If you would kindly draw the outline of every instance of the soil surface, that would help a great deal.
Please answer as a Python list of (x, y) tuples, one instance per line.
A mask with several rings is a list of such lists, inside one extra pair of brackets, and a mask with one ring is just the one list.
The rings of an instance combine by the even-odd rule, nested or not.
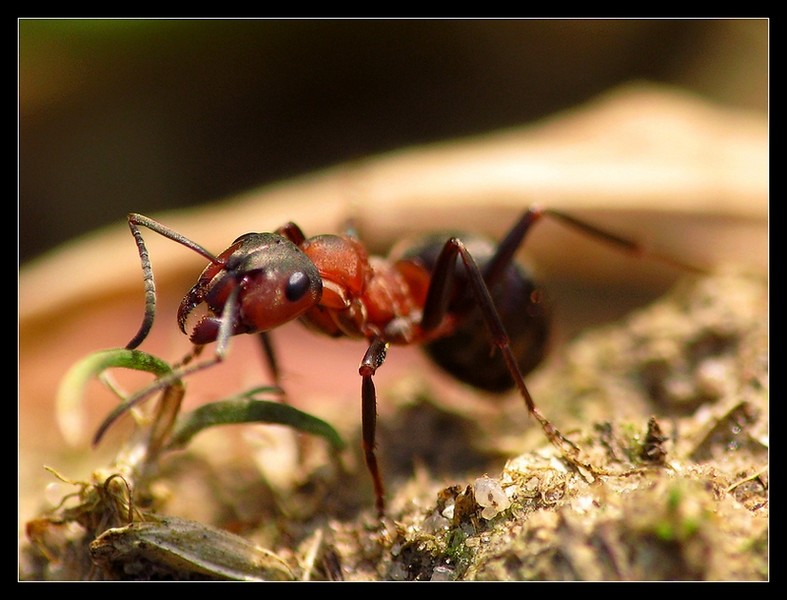
[[(20, 578), (27, 580), (144, 579), (463, 580), (765, 580), (769, 578), (768, 312), (766, 280), (734, 271), (685, 280), (663, 298), (611, 324), (582, 333), (527, 379), (540, 410), (576, 445), (587, 468), (578, 468), (552, 447), (515, 392), (488, 408), (445, 397), (429, 376), (413, 373), (384, 390), (391, 410), (380, 418), (377, 444), (389, 502), (385, 519), (376, 518), (370, 482), (359, 453), (360, 423), (345, 436), (348, 449), (336, 457), (323, 440), (280, 427), (229, 427), (199, 435), (187, 450), (164, 454), (145, 481), (136, 481), (114, 464), (83, 483), (52, 478), (65, 502), (29, 521), (20, 559)], [(239, 453), (228, 438), (242, 441), (247, 451)]]

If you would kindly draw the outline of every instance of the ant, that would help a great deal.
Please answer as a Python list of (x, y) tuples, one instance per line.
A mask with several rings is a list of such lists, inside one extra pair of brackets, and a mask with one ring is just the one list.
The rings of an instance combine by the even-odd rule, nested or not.
[[(383, 483), (375, 452), (377, 396), (373, 376), (384, 362), (390, 345), (421, 344), (434, 362), (460, 380), (486, 391), (501, 392), (516, 386), (530, 414), (538, 421), (547, 438), (571, 464), (597, 474), (605, 474), (580, 461), (579, 448), (562, 434), (539, 410), (523, 380), (541, 361), (545, 353), (550, 316), (542, 292), (513, 257), (533, 225), (545, 216), (630, 254), (643, 255), (696, 272), (701, 270), (647, 250), (639, 243), (612, 233), (560, 211), (531, 205), (496, 246), (478, 235), (430, 236), (391, 253), (389, 257), (370, 256), (355, 233), (307, 237), (292, 221), (271, 233), (248, 233), (240, 236), (218, 256), (155, 220), (134, 212), (126, 217), (140, 255), (145, 287), (145, 314), (139, 330), (125, 348), (134, 349), (146, 339), (154, 321), (156, 297), (153, 270), (141, 232), (143, 226), (198, 253), (210, 262), (183, 299), (178, 310), (178, 325), (194, 345), (193, 353), (171, 374), (161, 377), (126, 400), (127, 409), (186, 375), (211, 367), (224, 359), (232, 335), (260, 333), (268, 362), (277, 378), (276, 360), (266, 332), (297, 318), (313, 330), (334, 337), (363, 338), (369, 345), (360, 363), (362, 414), (362, 444), (366, 464), (371, 476), (379, 515), (385, 512)], [(216, 342), (214, 356), (189, 365), (206, 344)], [(120, 413), (112, 413), (93, 437), (95, 445)]]

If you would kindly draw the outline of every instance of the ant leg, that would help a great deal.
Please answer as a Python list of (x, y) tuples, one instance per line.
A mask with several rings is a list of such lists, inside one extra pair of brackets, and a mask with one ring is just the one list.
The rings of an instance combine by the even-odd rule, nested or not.
[(384, 516), (385, 509), (384, 490), (374, 448), (375, 442), (377, 411), (376, 393), (373, 378), (377, 368), (383, 364), (389, 344), (376, 336), (372, 341), (361, 362), (359, 372), (362, 377), (362, 428), (363, 448), (366, 465), (372, 477), (376, 500), (376, 508), (380, 517)]
[(180, 363), (176, 363), (175, 366), (177, 368), (183, 367), (191, 363), (192, 361), (197, 359), (202, 353), (205, 347), (204, 345), (194, 344), (191, 350), (181, 359)]
[(646, 257), (668, 265), (700, 274), (705, 274), (706, 270), (691, 264), (681, 261), (674, 257), (660, 253), (638, 241), (629, 239), (597, 227), (589, 223), (557, 210), (545, 209), (542, 213), (564, 224), (600, 241), (616, 247), (622, 251), (638, 257)]
[(260, 343), (266, 363), (274, 380), (275, 385), (279, 386), (280, 376), (280, 372), (274, 346), (268, 331), (259, 333), (259, 339)]
[(579, 461), (578, 456), (579, 448), (572, 442), (563, 436), (560, 432), (539, 410), (524, 382), (523, 377), (511, 348), (509, 339), (479, 267), (474, 259), (461, 240), (452, 237), (446, 242), (436, 263), (423, 313), (422, 328), (428, 330), (438, 326), (444, 315), (451, 295), (457, 255), (461, 258), (467, 273), (473, 291), (491, 335), (494, 346), (500, 351), (509, 372), (526, 405), (528, 411), (539, 423), (548, 439), (569, 461), (590, 471), (595, 472), (593, 468)]
[(305, 241), (306, 237), (300, 227), (295, 222), (289, 222), (278, 228), (275, 232), (279, 235), (288, 239), (296, 245), (299, 246)]
[[(238, 302), (240, 287), (236, 286), (231, 291), (226, 301), (216, 342), (216, 348), (213, 356), (205, 361), (186, 366), (190, 359), (186, 359), (183, 365), (168, 374), (156, 379), (153, 383), (132, 395), (114, 409), (105, 419), (99, 427), (92, 441), (94, 447), (98, 444), (109, 427), (122, 415), (157, 391), (163, 390), (186, 376), (210, 367), (222, 361), (226, 354), (232, 332), (232, 328), (239, 309)], [(197, 346), (193, 352), (192, 357), (199, 355), (201, 348)]]
[(517, 250), (522, 243), (531, 226), (543, 217), (549, 217), (566, 226), (606, 244), (613, 246), (623, 252), (639, 257), (648, 257), (666, 264), (696, 273), (705, 274), (706, 270), (648, 248), (638, 241), (629, 239), (603, 229), (555, 209), (545, 209), (533, 204), (518, 220), (499, 244), (496, 253), (484, 268), (483, 278), (487, 285), (493, 285), (512, 261)]

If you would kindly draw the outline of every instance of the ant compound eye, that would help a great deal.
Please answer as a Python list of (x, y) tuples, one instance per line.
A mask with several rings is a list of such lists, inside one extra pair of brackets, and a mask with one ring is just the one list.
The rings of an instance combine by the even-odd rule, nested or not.
[(301, 271), (295, 271), (289, 278), (285, 288), (285, 296), (289, 301), (293, 302), (301, 299), (311, 286), (311, 282), (307, 274)]

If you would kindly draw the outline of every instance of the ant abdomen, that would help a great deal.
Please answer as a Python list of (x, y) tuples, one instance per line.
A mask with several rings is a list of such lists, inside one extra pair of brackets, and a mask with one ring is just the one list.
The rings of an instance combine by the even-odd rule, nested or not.
[[(461, 259), (457, 257), (455, 268), (456, 295), (449, 301), (448, 313), (457, 316), (457, 327), (452, 333), (424, 344), (424, 351), (435, 364), (458, 380), (482, 390), (497, 393), (506, 392), (514, 386), (509, 370), (500, 352), (490, 345), (490, 333), (483, 314), (476, 301)], [(535, 283), (527, 269), (519, 263), (512, 262), (503, 270), (498, 280), (489, 285), (490, 293), (509, 338), (510, 345), (522, 374), (526, 375), (540, 363), (546, 354), (549, 335), (551, 311), (544, 293)], [(402, 258), (416, 259), (431, 272), (447, 238), (446, 233), (428, 236), (410, 245), (400, 253)], [(448, 232), (463, 241), (483, 273), (498, 247), (494, 241), (476, 234)]]

